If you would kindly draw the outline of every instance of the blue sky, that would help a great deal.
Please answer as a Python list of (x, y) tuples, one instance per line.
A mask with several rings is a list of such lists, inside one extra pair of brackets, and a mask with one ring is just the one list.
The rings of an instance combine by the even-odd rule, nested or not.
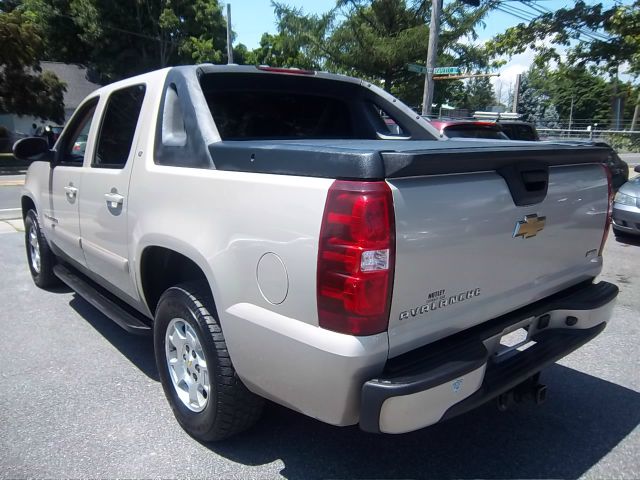
[[(257, 47), (262, 33), (267, 32), (274, 33), (276, 29), (275, 18), (270, 0), (231, 0), (233, 29), (237, 34), (237, 42), (243, 43), (250, 49)], [(488, 38), (503, 31), (507, 28), (523, 21), (509, 14), (498, 11), (493, 11), (486, 18), (486, 28), (480, 28), (478, 32), (481, 38)], [(330, 10), (335, 4), (335, 0), (279, 0), (286, 4), (298, 8), (303, 8), (305, 13), (321, 13)], [(535, 3), (541, 7), (555, 10), (574, 3), (566, 0), (540, 0)], [(520, 3), (514, 1), (506, 4), (511, 5), (531, 11)], [(605, 0), (604, 5), (612, 5), (614, 0)], [(629, 4), (632, 0), (627, 0), (620, 3)], [(456, 0), (444, 0), (446, 4)]]

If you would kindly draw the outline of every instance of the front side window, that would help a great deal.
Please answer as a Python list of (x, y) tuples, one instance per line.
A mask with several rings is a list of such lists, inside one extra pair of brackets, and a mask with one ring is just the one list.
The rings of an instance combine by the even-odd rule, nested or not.
[(98, 97), (87, 102), (82, 108), (78, 116), (74, 118), (69, 126), (69, 131), (61, 143), (59, 162), (66, 166), (82, 166), (84, 159), (89, 131), (91, 126), (98, 101)]
[(123, 168), (126, 164), (129, 157), (145, 93), (145, 85), (136, 85), (113, 92), (108, 99), (99, 133), (93, 166), (107, 168)]

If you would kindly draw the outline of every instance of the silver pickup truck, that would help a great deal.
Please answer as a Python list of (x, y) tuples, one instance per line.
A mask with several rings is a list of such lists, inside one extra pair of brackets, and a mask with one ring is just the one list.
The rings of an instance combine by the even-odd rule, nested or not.
[(546, 389), (539, 381), (539, 371), (600, 334), (610, 317), (618, 290), (613, 284), (593, 281), (602, 269), (602, 252), (611, 219), (611, 185), (605, 166), (607, 149), (590, 146), (490, 141), (437, 140), (437, 131), (402, 103), (370, 83), (345, 76), (291, 69), (203, 65), (164, 69), (109, 85), (88, 96), (73, 115), (52, 151), (41, 139), (24, 139), (13, 146), (16, 157), (33, 159), (22, 195), (28, 264), (35, 283), (46, 289), (61, 280), (129, 332), (153, 335), (159, 377), (177, 420), (189, 434), (203, 441), (219, 440), (248, 428), (259, 418), (265, 398), (335, 426), (359, 424), (367, 432), (404, 433), (443, 421), (497, 397), (500, 406), (528, 397), (543, 401)]

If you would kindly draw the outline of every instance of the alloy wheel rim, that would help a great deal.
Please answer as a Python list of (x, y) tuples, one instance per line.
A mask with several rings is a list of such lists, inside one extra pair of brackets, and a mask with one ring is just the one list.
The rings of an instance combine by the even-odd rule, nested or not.
[(38, 241), (38, 235), (36, 227), (33, 223), (29, 230), (29, 239), (28, 237), (29, 244), (31, 265), (33, 269), (36, 274), (40, 273), (41, 263), (39, 242)]
[(167, 364), (172, 384), (181, 402), (190, 410), (194, 412), (200, 412), (206, 407), (210, 394), (210, 383), (207, 365), (201, 343), (195, 330), (188, 322), (180, 318), (174, 318), (169, 323), (165, 337), (165, 351)]

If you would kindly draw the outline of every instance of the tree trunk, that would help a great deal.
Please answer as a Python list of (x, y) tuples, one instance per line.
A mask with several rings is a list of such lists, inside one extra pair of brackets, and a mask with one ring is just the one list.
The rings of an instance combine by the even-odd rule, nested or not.
[(386, 71), (384, 77), (384, 90), (389, 93), (391, 93), (392, 82), (393, 82), (392, 78), (392, 74), (390, 71)]

